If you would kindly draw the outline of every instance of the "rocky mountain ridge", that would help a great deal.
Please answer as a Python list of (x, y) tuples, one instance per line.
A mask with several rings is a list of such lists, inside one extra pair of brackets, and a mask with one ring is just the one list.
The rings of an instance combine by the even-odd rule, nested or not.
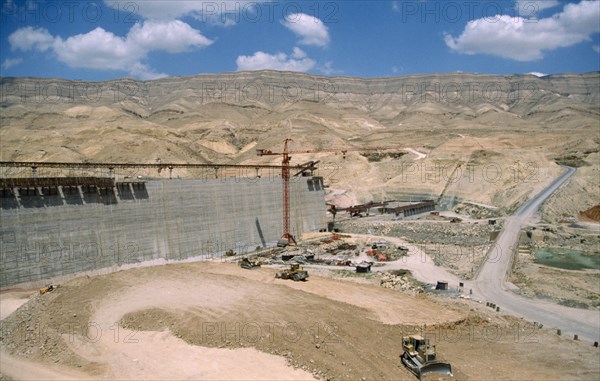
[[(499, 206), (515, 202), (541, 186), (560, 171), (556, 161), (589, 165), (600, 144), (600, 72), (581, 74), (561, 74), (539, 77), (531, 75), (439, 74), (383, 78), (329, 77), (287, 72), (258, 71), (167, 78), (150, 81), (128, 79), (94, 82), (44, 78), (0, 78), (0, 158), (5, 161), (81, 161), (206, 163), (279, 163), (278, 156), (256, 157), (255, 148), (280, 150), (284, 139), (291, 138), (290, 149), (315, 150), (327, 148), (397, 146), (404, 154), (374, 158), (354, 151), (346, 159), (334, 154), (297, 155), (292, 163), (321, 160), (321, 173), (332, 187), (350, 192), (349, 200), (364, 201), (414, 194), (464, 199)], [(176, 176), (195, 176), (182, 170)]]

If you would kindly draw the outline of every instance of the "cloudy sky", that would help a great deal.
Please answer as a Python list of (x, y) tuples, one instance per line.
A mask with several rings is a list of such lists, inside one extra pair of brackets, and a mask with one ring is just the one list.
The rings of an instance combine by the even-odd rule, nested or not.
[(600, 1), (518, 1), (426, 0), (404, 1), (251, 1), (239, 0), (195, 1), (144, 1), (110, 0), (82, 1), (2, 0), (0, 47), (1, 76), (61, 77), (70, 79), (101, 80), (125, 77), (152, 79), (163, 77), (266, 69), (285, 70), (325, 75), (380, 77), (425, 73), (470, 72), (500, 74), (525, 73), (550, 74), (568, 72), (600, 71)]

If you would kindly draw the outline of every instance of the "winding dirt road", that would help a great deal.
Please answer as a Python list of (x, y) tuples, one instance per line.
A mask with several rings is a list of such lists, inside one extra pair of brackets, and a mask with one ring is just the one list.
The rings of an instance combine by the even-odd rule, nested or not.
[(515, 214), (507, 219), (495, 245), (489, 251), (486, 260), (480, 270), (475, 281), (467, 282), (466, 286), (473, 289), (475, 293), (474, 297), (494, 303), (501, 307), (501, 310), (529, 320), (539, 322), (549, 327), (559, 328), (563, 331), (594, 341), (598, 340), (600, 336), (600, 311), (570, 308), (553, 303), (524, 297), (510, 291), (517, 288), (511, 284), (507, 280), (512, 264), (521, 226), (533, 217), (545, 200), (549, 198), (555, 191), (575, 173), (575, 168), (565, 167), (566, 171), (541, 192), (519, 208)]

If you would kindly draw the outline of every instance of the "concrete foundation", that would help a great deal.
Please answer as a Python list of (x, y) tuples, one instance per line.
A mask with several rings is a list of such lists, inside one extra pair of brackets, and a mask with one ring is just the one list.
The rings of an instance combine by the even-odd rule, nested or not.
[[(273, 246), (282, 234), (282, 186), (280, 178), (262, 179), (243, 179), (230, 178), (213, 180), (151, 180), (144, 183), (118, 183), (112, 188), (58, 187), (58, 192), (45, 192), (41, 188), (34, 192), (22, 193), (16, 188), (13, 195), (5, 194), (0, 200), (0, 287), (6, 287), (107, 268), (117, 269), (123, 265), (159, 260), (173, 261), (190, 260), (208, 260), (222, 257), (229, 249), (239, 254), (253, 252), (256, 248)], [(290, 180), (290, 224), (293, 235), (299, 236), (304, 232), (326, 228), (323, 184), (321, 178), (297, 177)]]

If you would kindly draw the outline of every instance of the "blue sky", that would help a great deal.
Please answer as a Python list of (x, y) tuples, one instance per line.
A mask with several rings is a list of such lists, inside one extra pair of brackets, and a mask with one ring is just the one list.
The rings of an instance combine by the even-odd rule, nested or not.
[(2, 76), (60, 77), (69, 79), (104, 80), (125, 77), (152, 79), (163, 77), (267, 69), (300, 71), (313, 74), (370, 77), (383, 77), (427, 73), (468, 72), (499, 74), (528, 73), (551, 74), (569, 72), (581, 73), (600, 70), (600, 1), (477, 1), (426, 0), (404, 1), (250, 1), (241, 0), (197, 1), (81, 1), (3, 0), (1, 13), (0, 58)]

